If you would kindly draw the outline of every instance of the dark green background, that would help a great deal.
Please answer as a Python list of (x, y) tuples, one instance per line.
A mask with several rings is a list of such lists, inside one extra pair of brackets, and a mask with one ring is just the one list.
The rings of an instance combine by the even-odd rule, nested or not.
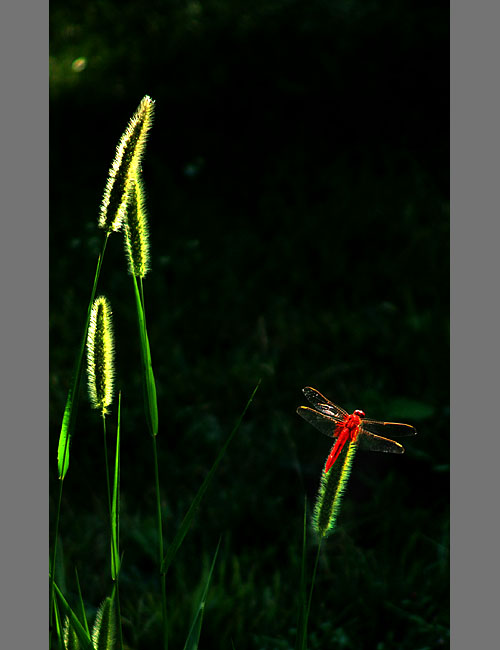
[[(102, 237), (96, 226), (100, 201), (117, 141), (144, 94), (156, 99), (156, 112), (143, 166), (150, 222), (153, 270), (145, 281), (148, 327), (158, 391), (160, 468), (167, 540), (171, 539), (203, 478), (259, 378), (263, 383), (237, 437), (233, 442), (168, 578), (173, 647), (182, 647), (198, 585), (222, 534), (222, 547), (204, 619), (202, 648), (237, 648), (293, 648), (296, 619), (304, 492), (312, 503), (330, 441), (295, 415), (303, 386), (312, 385), (347, 409), (362, 408), (369, 417), (409, 421), (420, 434), (406, 443), (405, 456), (358, 453), (336, 532), (323, 549), (311, 614), (309, 648), (425, 649), (448, 646), (449, 414), (449, 20), (447, 3), (294, 1), (108, 2), (51, 2), (51, 235), (51, 506), (56, 502), (56, 444)], [(151, 450), (142, 409), (140, 366), (132, 284), (126, 272), (121, 234), (110, 236), (99, 289), (113, 304), (117, 352), (117, 386), (122, 389), (123, 417), (122, 499), (123, 595), (126, 640), (132, 648), (158, 647), (159, 592), (155, 575), (154, 499)], [(90, 613), (110, 591), (101, 426), (83, 394), (64, 493), (61, 527), (66, 591), (72, 598), (76, 564)], [(75, 73), (71, 64), (78, 57), (86, 57), (86, 69)], [(108, 426), (113, 431), (116, 405)]]

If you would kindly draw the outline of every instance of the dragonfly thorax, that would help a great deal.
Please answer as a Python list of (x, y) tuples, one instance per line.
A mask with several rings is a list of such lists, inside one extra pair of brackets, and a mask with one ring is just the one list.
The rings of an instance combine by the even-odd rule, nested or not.
[(356, 410), (351, 414), (341, 423), (337, 425), (340, 430), (347, 429), (349, 430), (352, 441), (357, 437), (361, 420), (365, 415), (363, 411), (359, 410)]

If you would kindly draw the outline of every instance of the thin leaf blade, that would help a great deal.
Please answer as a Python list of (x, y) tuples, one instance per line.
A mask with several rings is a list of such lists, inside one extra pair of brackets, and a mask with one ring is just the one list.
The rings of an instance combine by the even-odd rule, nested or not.
[(202, 627), (203, 617), (208, 591), (215, 565), (221, 542), (221, 538), (217, 546), (207, 578), (205, 585), (197, 605), (191, 626), (184, 646), (184, 650), (197, 650)]
[(58, 473), (60, 479), (64, 479), (68, 469), (69, 463), (69, 440), (70, 442), (69, 428), (72, 410), (73, 408), (72, 389), (69, 389), (63, 417), (58, 446), (58, 454), (57, 458), (58, 464)]
[(95, 650), (90, 636), (80, 622), (77, 616), (67, 601), (56, 583), (54, 581), (53, 586), (59, 598), (62, 610), (63, 610), (65, 615), (69, 618), (71, 624), (82, 646), (82, 650)]
[(248, 401), (244, 409), (238, 419), (233, 429), (226, 440), (211, 468), (204, 480), (190, 506), (175, 536), (166, 553), (161, 566), (161, 572), (166, 574), (174, 557), (182, 543), (191, 525), (203, 497), (231, 441), (238, 430), (245, 415), (260, 385), (261, 381), (259, 380)]
[(80, 610), (81, 610), (81, 616), (84, 623), (85, 629), (90, 638), (90, 632), (87, 621), (85, 611), (85, 607), (82, 595), (79, 578), (78, 572), (75, 566), (75, 574), (78, 594)]
[(111, 573), (113, 581), (117, 579), (120, 569), (119, 542), (119, 522), (120, 500), (120, 439), (121, 417), (121, 391), (118, 398), (118, 407), (115, 462), (115, 467), (113, 487), (111, 527)]
[(156, 387), (153, 371), (150, 349), (145, 320), (145, 316), (136, 277), (132, 275), (133, 280), (138, 320), (140, 340), (140, 347), (143, 376), (143, 383), (145, 396), (146, 418), (151, 435), (156, 436), (158, 432), (158, 413)]

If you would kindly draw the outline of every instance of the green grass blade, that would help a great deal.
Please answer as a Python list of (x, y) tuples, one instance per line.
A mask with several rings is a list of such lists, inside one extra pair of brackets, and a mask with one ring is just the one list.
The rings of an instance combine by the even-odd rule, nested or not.
[[(52, 619), (55, 600), (53, 583), (57, 574), (59, 580), (64, 582), (64, 564), (61, 560), (62, 549), (62, 540), (59, 539), (59, 519), (62, 496), (63, 480), (61, 480), (59, 487), (59, 494), (56, 518), (55, 530), (52, 557), (52, 559), (49, 558), (49, 574), (50, 578), (49, 583), (50, 594), (49, 607), (49, 647), (51, 647), (52, 631)], [(62, 637), (58, 635), (59, 645), (62, 649)], [(60, 630), (58, 630), (58, 634), (60, 634)]]
[(151, 435), (156, 436), (158, 432), (158, 414), (156, 390), (149, 344), (146, 327), (144, 311), (136, 277), (132, 274), (136, 302), (140, 339), (140, 344), (141, 360), (143, 372), (143, 383), (145, 396), (146, 416)]
[[(58, 446), (58, 471), (60, 479), (64, 479), (68, 469), (69, 463), (69, 452), (70, 426), (71, 416), (73, 412), (73, 390), (75, 387), (79, 391), (79, 382), (74, 382), (73, 388), (69, 389), (63, 417)], [(79, 375), (80, 371), (80, 367), (77, 363), (77, 367), (74, 373)]]
[(118, 398), (118, 415), (116, 444), (115, 465), (112, 501), (112, 509), (111, 526), (112, 530), (111, 541), (111, 573), (113, 581), (117, 579), (120, 569), (119, 544), (119, 523), (120, 495), (119, 491), (120, 487), (120, 435), (121, 413), (121, 391)]
[(219, 540), (213, 559), (209, 573), (202, 593), (196, 608), (194, 617), (185, 643), (184, 650), (197, 650), (198, 647), (202, 624), (207, 595), (213, 572), (221, 541)]
[(75, 566), (75, 573), (79, 600), (79, 604), (81, 611), (81, 618), (87, 633), (90, 638), (90, 631), (89, 629), (85, 611), (85, 608), (82, 595), (81, 590), (78, 573), (78, 572)]
[(53, 585), (55, 590), (59, 598), (62, 610), (63, 610), (65, 615), (69, 618), (71, 624), (82, 646), (82, 650), (95, 650), (90, 636), (80, 622), (78, 618), (66, 600), (54, 580)]
[(58, 607), (57, 602), (54, 602), (54, 611), (53, 609), (54, 615), (55, 625), (58, 643), (58, 648), (62, 649), (63, 645), (63, 631)]
[(239, 417), (233, 429), (226, 440), (217, 457), (191, 504), (173, 540), (168, 549), (161, 566), (162, 573), (167, 573), (169, 567), (172, 561), (191, 525), (203, 497), (216, 471), (218, 466), (224, 455), (231, 441), (238, 430), (245, 415), (260, 385), (261, 381), (259, 380), (248, 401), (243, 411)]

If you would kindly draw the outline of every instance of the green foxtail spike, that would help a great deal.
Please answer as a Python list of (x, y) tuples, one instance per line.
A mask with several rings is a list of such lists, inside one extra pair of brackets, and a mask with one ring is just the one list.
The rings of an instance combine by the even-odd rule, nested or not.
[(98, 225), (108, 232), (120, 230), (123, 222), (126, 217), (129, 198), (135, 179), (140, 171), (141, 161), (144, 153), (148, 132), (151, 127), (154, 109), (154, 102), (149, 96), (145, 96), (130, 121), (117, 146), (114, 160), (110, 169), (100, 209)]
[(328, 472), (323, 471), (321, 475), (320, 486), (313, 514), (313, 526), (318, 535), (322, 538), (326, 537), (332, 533), (334, 529), (342, 498), (345, 491), (348, 479), (350, 475), (353, 460), (357, 449), (357, 441), (348, 441), (344, 446), (339, 456), (334, 464)]
[(145, 204), (144, 188), (141, 177), (138, 175), (132, 183), (127, 212), (127, 216), (124, 222), (125, 247), (128, 263), (129, 272), (137, 277), (143, 278), (150, 269), (149, 241), (148, 222)]
[(101, 410), (104, 416), (107, 412), (107, 407), (111, 404), (113, 397), (114, 371), (114, 340), (111, 317), (111, 309), (108, 301), (104, 296), (100, 296), (93, 302), (89, 325), (87, 341), (87, 368), (89, 397), (93, 408)]

